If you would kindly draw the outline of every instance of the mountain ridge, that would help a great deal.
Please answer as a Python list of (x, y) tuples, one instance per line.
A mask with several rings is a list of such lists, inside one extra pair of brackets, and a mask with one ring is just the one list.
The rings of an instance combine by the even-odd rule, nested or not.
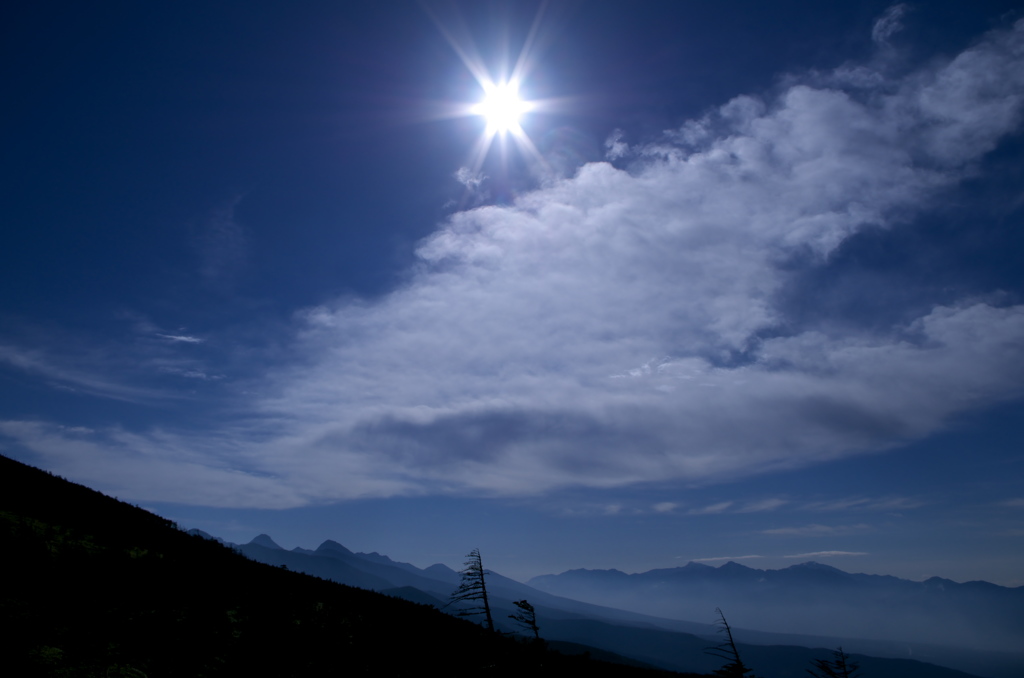
[[(441, 564), (417, 572), (381, 562), (381, 554), (355, 554), (339, 544), (318, 555), (281, 549), (271, 537), (230, 549), (200, 531), (185, 532), (169, 520), (8, 459), (0, 457), (0, 540), (10, 547), (8, 558), (17, 586), (0, 591), (0, 607), (12, 631), (10, 660), (25, 675), (127, 675), (172, 676), (237, 674), (311, 675), (341, 662), (355, 672), (397, 675), (433, 662), (445, 665), (447, 675), (478, 675), (481, 665), (503, 667), (497, 675), (527, 674), (540, 656), (507, 638), (485, 632), (480, 626), (363, 589), (344, 586), (293, 571), (313, 564), (352, 576), (375, 576), (374, 588), (391, 584), (382, 576), (420, 576), (443, 597), (428, 598), (415, 587), (385, 589), (394, 596), (416, 598), (435, 606), (450, 593), (459, 574)], [(712, 670), (716, 664), (698, 649), (708, 646), (709, 625), (651, 617), (554, 596), (492, 572), (487, 575), (496, 618), (504, 621), (513, 610), (511, 602), (526, 594), (536, 605), (545, 638), (574, 642), (565, 636), (605, 637), (603, 650), (665, 669)], [(758, 657), (758, 673), (780, 676), (802, 669), (810, 656), (822, 656), (825, 651), (781, 646), (760, 648), (740, 642), (742, 652)], [(871, 672), (878, 678), (965, 678), (965, 673), (919, 662), (899, 664), (880, 657)], [(542, 676), (582, 671), (591, 675), (629, 675), (594, 662), (568, 672), (570, 661), (544, 655)], [(260, 558), (280, 560), (277, 568), (238, 556), (243, 547)]]
[(765, 569), (753, 568), (733, 560), (729, 560), (717, 567), (696, 561), (688, 561), (685, 565), (669, 568), (656, 568), (640, 572), (629, 573), (615, 568), (571, 568), (557, 574), (547, 574), (534, 576), (527, 582), (569, 574), (588, 573), (606, 573), (631, 577), (665, 573), (684, 572), (701, 572), (720, 571), (728, 566), (727, 571), (763, 573), (773, 573), (796, 569), (813, 569), (859, 577), (884, 579), (916, 583), (926, 583), (934, 581), (961, 586), (979, 584), (1014, 591), (1024, 591), (1024, 586), (1010, 587), (983, 580), (970, 580), (959, 582), (938, 576), (932, 576), (919, 582), (891, 575), (850, 572), (825, 563), (812, 560), (805, 561), (777, 569)]
[[(610, 651), (664, 668), (680, 668), (679, 655), (673, 646), (704, 647), (718, 638), (711, 624), (648, 615), (572, 599), (531, 587), (488, 570), (488, 584), (494, 616), (500, 626), (513, 611), (511, 601), (526, 598), (535, 606), (544, 637), (568, 642), (587, 641), (587, 629), (619, 629), (600, 633), (600, 638), (590, 638), (590, 645), (604, 647)], [(983, 676), (998, 678), (1017, 678), (1024, 667), (1024, 656), (963, 652), (921, 643), (901, 644), (895, 640), (874, 641), (843, 636), (829, 638), (827, 634), (782, 634), (734, 626), (734, 632), (745, 653), (752, 651), (771, 667), (791, 666), (795, 656), (803, 656), (814, 647), (833, 648), (839, 645), (870, 660), (906, 658), (908, 650), (928, 662)], [(401, 575), (405, 584), (379, 589), (389, 594), (442, 607), (459, 581), (459, 573), (440, 563), (421, 569), (407, 563), (401, 563), (409, 569)], [(362, 572), (373, 572), (387, 579), (386, 571), (394, 575), (396, 562), (378, 553), (362, 554), (345, 548), (332, 550), (333, 556), (350, 562)], [(617, 579), (672, 573), (714, 574), (722, 569), (699, 563), (689, 563), (683, 566), (630, 575), (618, 570), (589, 570), (582, 568), (567, 571)], [(851, 574), (830, 566), (810, 561), (786, 567), (790, 575), (805, 572), (850, 578)], [(653, 654), (641, 656), (616, 639), (650, 633), (662, 639), (651, 644)], [(740, 567), (726, 568), (726, 572), (753, 577), (765, 572), (736, 563)], [(430, 581), (410, 586), (407, 577), (416, 574)], [(734, 624), (744, 624), (742, 617), (725, 608)], [(762, 650), (770, 645), (794, 647), (800, 650)], [(899, 580), (895, 577), (867, 575), (872, 581)], [(875, 666), (876, 675), (886, 675), (887, 667)], [(296, 548), (297, 552), (314, 555), (318, 552)], [(904, 667), (898, 675), (916, 675)], [(701, 616), (709, 619), (712, 605)], [(695, 661), (691, 655), (686, 661)]]
[[(639, 675), (633, 667), (550, 652), (541, 646), (517, 641), (423, 605), (262, 564), (202, 534), (186, 532), (167, 519), (0, 455), (0, 542), (5, 544), (5, 571), (17, 585), (0, 588), (0, 619), (5, 625), (5, 665), (11, 675), (42, 676), (209, 676), (269, 675), (287, 677), (334, 674), (340, 670), (356, 675), (418, 675), (431, 665), (452, 676), (593, 675), (613, 677)], [(298, 554), (250, 542), (247, 547), (265, 554)]]
[(933, 577), (920, 583), (888, 575), (852, 573), (812, 560), (778, 569), (756, 569), (730, 560), (718, 567), (697, 564), (625, 574), (617, 570), (571, 569), (556, 575), (539, 575), (526, 582), (531, 586), (550, 593), (600, 605), (674, 619), (692, 619), (703, 610), (722, 607), (749, 628), (795, 633), (943, 644), (997, 651), (1016, 651), (1024, 640), (1024, 587), (1006, 587), (983, 581), (958, 582)]

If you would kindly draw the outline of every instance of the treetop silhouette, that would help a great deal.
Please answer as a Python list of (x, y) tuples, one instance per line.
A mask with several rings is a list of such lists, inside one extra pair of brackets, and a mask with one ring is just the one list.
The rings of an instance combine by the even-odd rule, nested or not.
[(489, 604), (486, 586), (485, 574), (479, 549), (474, 548), (466, 557), (465, 566), (460, 572), (462, 580), (458, 588), (451, 594), (449, 601), (445, 607), (458, 603), (472, 603), (468, 606), (460, 608), (457, 613), (460, 616), (472, 616), (480, 614), (485, 615), (485, 627), (492, 631), (496, 630), (494, 624)]

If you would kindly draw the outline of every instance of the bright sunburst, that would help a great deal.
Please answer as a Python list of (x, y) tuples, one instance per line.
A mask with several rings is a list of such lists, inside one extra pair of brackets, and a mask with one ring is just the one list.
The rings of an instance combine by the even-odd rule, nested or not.
[(505, 149), (505, 141), (510, 138), (521, 151), (541, 165), (545, 163), (520, 123), (525, 114), (536, 110), (540, 107), (538, 102), (532, 102), (522, 98), (519, 85), (520, 79), (514, 76), (505, 80), (493, 80), (485, 75), (484, 69), (476, 64), (472, 69), (483, 92), (480, 102), (465, 109), (469, 114), (483, 117), (486, 122), (486, 127), (477, 142), (470, 165), (473, 171), (479, 170), (493, 143), (497, 140), (501, 148)]
[(462, 29), (463, 23), (457, 15), (446, 21), (431, 13), (437, 26), (472, 75), (481, 91), (475, 104), (457, 104), (447, 110), (452, 117), (466, 115), (483, 117), (486, 125), (468, 159), (467, 168), (474, 173), (480, 169), (491, 148), (497, 144), (504, 158), (510, 141), (537, 167), (546, 167), (546, 163), (524, 128), (525, 115), (537, 112), (551, 112), (556, 104), (551, 100), (531, 100), (523, 96), (521, 88), (535, 64), (533, 53), (538, 44), (542, 18), (546, 5), (542, 4), (512, 68), (508, 68), (509, 62), (508, 55), (497, 59), (500, 63), (495, 72), (488, 68), (476, 48), (473, 39)]
[(519, 87), (517, 82), (513, 80), (499, 84), (488, 82), (483, 83), (485, 97), (481, 102), (472, 108), (471, 112), (483, 116), (487, 122), (490, 133), (501, 134), (511, 132), (515, 134), (521, 134), (520, 119), (522, 115), (530, 111), (532, 107), (531, 103), (522, 100), (519, 95)]

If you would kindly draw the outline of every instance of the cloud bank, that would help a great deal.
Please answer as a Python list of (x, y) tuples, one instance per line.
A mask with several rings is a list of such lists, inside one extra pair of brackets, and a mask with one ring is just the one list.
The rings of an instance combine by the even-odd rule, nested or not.
[[(628, 170), (605, 163), (586, 164), (575, 176), (523, 195), (512, 205), (483, 207), (455, 214), (418, 248), (419, 264), (401, 288), (378, 301), (341, 300), (303, 312), (293, 350), (300, 359), (247, 385), (246, 415), (231, 429), (201, 435), (209, 455), (195, 453), (199, 434), (160, 434), (159, 464), (180, 469), (146, 482), (166, 485), (160, 495), (190, 503), (283, 506), (356, 497), (445, 492), (519, 496), (571, 485), (606, 487), (650, 481), (715, 481), (885, 449), (932, 433), (958, 413), (1019, 395), (1024, 381), (1024, 306), (998, 306), (975, 300), (940, 307), (883, 333), (835, 334), (822, 327), (791, 331), (778, 298), (798, 266), (823, 266), (846, 240), (866, 229), (896, 229), (929, 209), (940, 192), (975, 172), (979, 160), (1019, 127), (1024, 106), (1024, 22), (992, 34), (955, 58), (897, 78), (862, 67), (796, 80), (771, 100), (741, 96), (647, 146), (615, 146), (616, 156), (633, 158)], [(57, 463), (74, 455), (61, 449), (60, 431), (41, 423), (8, 423), (4, 432)], [(139, 457), (125, 440), (107, 432), (90, 441), (104, 458)], [(896, 14), (878, 35), (887, 40), (899, 23)]]

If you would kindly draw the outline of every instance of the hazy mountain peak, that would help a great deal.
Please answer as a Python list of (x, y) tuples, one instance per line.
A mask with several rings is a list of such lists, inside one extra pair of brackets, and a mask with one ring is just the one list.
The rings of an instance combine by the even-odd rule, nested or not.
[(436, 563), (424, 569), (424, 572), (435, 573), (446, 573), (457, 574), (459, 573), (445, 565), (440, 563)]
[(338, 542), (328, 539), (323, 542), (316, 550), (318, 552), (326, 551), (331, 552), (339, 552), (348, 555), (355, 555), (351, 551)]
[(270, 536), (264, 533), (259, 535), (250, 541), (249, 544), (256, 545), (271, 549), (280, 550), (284, 549), (276, 543)]
[(849, 574), (844, 571), (832, 566), (814, 561), (808, 561), (793, 565), (785, 569), (791, 569), (812, 570), (824, 572), (834, 572), (836, 573)]
[(757, 570), (741, 564), (734, 561), (729, 561), (717, 568), (721, 571), (726, 572), (753, 572)]
[(616, 569), (598, 569), (576, 568), (564, 572), (561, 574), (573, 574), (577, 573), (596, 574), (603, 574), (622, 575), (626, 573)]

